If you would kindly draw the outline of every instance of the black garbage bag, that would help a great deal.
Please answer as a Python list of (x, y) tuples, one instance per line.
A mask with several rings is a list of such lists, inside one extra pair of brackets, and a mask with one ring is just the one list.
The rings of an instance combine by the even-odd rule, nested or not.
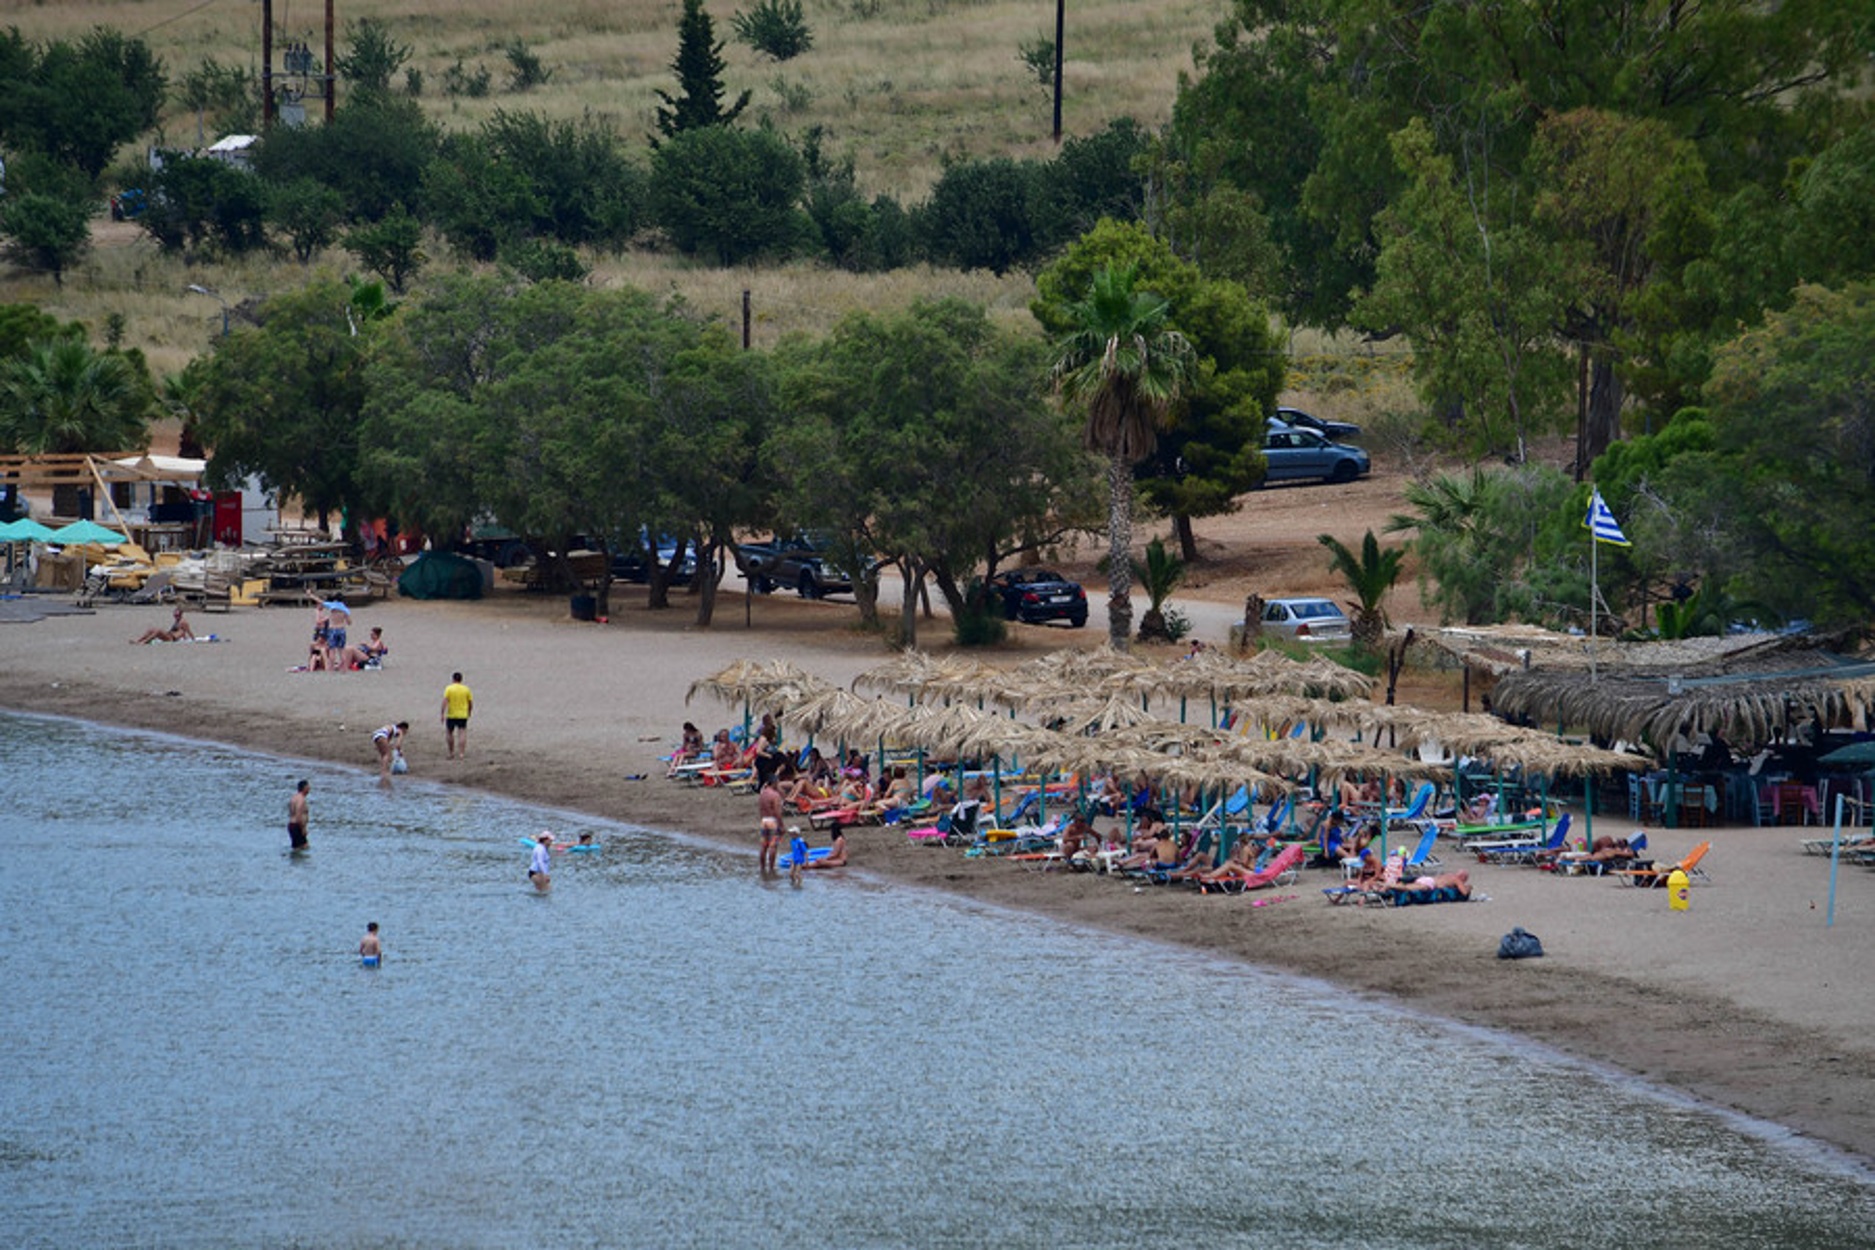
[(1535, 935), (1529, 933), (1520, 927), (1516, 927), (1502, 938), (1498, 951), (1498, 959), (1520, 959), (1542, 957), (1544, 952), (1540, 939)]

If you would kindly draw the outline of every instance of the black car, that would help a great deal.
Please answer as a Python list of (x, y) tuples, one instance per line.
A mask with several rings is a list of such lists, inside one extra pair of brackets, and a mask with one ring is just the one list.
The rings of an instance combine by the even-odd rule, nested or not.
[(1086, 624), (1088, 612), (1086, 596), (1083, 587), (1051, 570), (1040, 568), (1025, 568), (1002, 572), (990, 581), (991, 589), (1002, 598), (1005, 618), (1026, 623), (1039, 623), (1055, 620), (1067, 620), (1072, 627), (1081, 628)]
[(1298, 409), (1283, 407), (1277, 409), (1274, 415), (1277, 420), (1293, 427), (1312, 431), (1333, 442), (1344, 442), (1360, 439), (1362, 431), (1360, 426), (1350, 423), (1320, 418)]

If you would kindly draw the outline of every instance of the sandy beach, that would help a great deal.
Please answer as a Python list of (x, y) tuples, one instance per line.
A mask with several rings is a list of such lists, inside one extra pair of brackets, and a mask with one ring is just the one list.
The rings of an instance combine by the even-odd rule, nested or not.
[[(1315, 976), (1456, 1020), (1515, 1031), (1875, 1159), (1875, 1001), (1863, 971), (1875, 947), (1875, 871), (1842, 868), (1834, 927), (1824, 927), (1829, 863), (1800, 853), (1797, 842), (1818, 829), (1648, 830), (1656, 857), (1670, 861), (1709, 836), (1711, 884), (1695, 889), (1689, 913), (1670, 913), (1665, 893), (1514, 868), (1472, 866), (1483, 902), (1401, 910), (1328, 907), (1313, 873), (1275, 906), (1071, 874), (1030, 872), (1009, 863), (910, 846), (899, 831), (866, 827), (851, 836), (858, 871)], [(713, 630), (695, 630), (686, 598), (672, 612), (646, 612), (641, 589), (620, 587), (607, 625), (570, 621), (564, 598), (502, 594), (477, 604), (392, 602), (356, 606), (353, 633), (382, 624), (393, 654), (381, 673), (292, 673), (307, 651), (311, 613), (277, 608), (193, 617), (197, 632), (222, 635), (219, 644), (125, 645), (148, 626), (168, 624), (167, 608), (104, 607), (95, 614), (0, 626), (0, 707), (73, 716), (358, 766), (358, 785), (375, 785), (371, 729), (390, 720), (413, 722), (407, 752), (413, 775), (704, 837), (747, 850), (754, 876), (754, 799), (669, 784), (657, 762), (686, 718), (710, 730), (740, 717), (718, 703), (684, 704), (690, 683), (739, 657), (784, 657), (839, 684), (888, 658), (877, 638), (849, 629), (851, 606), (758, 598), (746, 628), (741, 595), (725, 593)], [(444, 759), (439, 698), (454, 669), (462, 671), (476, 698), (467, 761)], [(991, 661), (1017, 663), (1062, 645), (1098, 645), (1096, 632), (1023, 627)], [(1542, 937), (1548, 957), (1519, 963), (1495, 959), (1498, 936), (1519, 925)], [(285, 779), (279, 809), (252, 813), (257, 849), (284, 842)], [(1090, 988), (1124, 994), (1124, 970), (1090, 969)], [(1628, 832), (1625, 814), (1601, 818), (1597, 832)], [(1344, 1058), (1377, 1073), (1384, 1056)]]

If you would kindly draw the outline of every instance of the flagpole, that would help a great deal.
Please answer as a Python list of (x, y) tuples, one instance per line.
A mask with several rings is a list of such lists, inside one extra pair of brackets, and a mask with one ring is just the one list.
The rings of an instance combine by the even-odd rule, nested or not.
[(1595, 683), (1598, 679), (1596, 650), (1598, 622), (1599, 590), (1598, 583), (1598, 553), (1600, 543), (1591, 525), (1591, 631), (1589, 652), (1591, 664), (1591, 682)]

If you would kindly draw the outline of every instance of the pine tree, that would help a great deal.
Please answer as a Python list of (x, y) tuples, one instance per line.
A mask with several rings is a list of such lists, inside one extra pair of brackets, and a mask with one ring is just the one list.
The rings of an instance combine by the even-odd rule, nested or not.
[(722, 105), (724, 91), (721, 76), (726, 64), (721, 55), (724, 44), (714, 39), (713, 23), (700, 0), (684, 0), (684, 9), (679, 28), (679, 48), (671, 67), (677, 77), (681, 93), (676, 96), (660, 90), (656, 93), (665, 106), (657, 108), (656, 119), (661, 136), (668, 138), (688, 129), (729, 124), (739, 116), (749, 102), (750, 93), (745, 90), (727, 110)]

